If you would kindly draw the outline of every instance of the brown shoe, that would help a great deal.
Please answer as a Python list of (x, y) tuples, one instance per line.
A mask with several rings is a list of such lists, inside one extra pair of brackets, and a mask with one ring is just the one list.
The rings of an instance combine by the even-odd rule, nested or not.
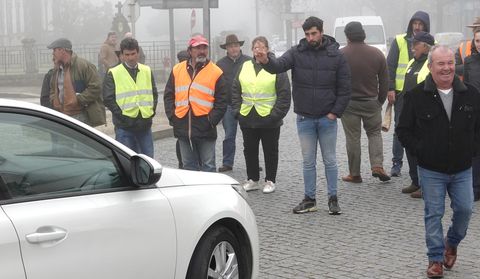
[(410, 196), (413, 198), (422, 198), (422, 192), (420, 188), (416, 191), (411, 193)]
[(372, 170), (372, 176), (375, 177), (379, 178), (382, 182), (387, 181), (389, 181), (391, 179), (390, 176), (388, 176), (382, 167), (373, 167)]
[(357, 183), (362, 183), (363, 180), (362, 180), (361, 176), (352, 176), (350, 173), (349, 175), (342, 177), (342, 180), (346, 182)]
[(441, 262), (430, 262), (428, 266), (427, 273), (427, 277), (430, 278), (443, 278), (443, 266)]
[(444, 267), (448, 270), (450, 270), (454, 265), (456, 261), (457, 255), (457, 247), (453, 247), (448, 244), (448, 241), (445, 241), (444, 263)]
[(421, 188), (417, 185), (416, 185), (412, 182), (410, 185), (402, 189), (402, 193), (406, 193), (409, 194), (415, 192)]

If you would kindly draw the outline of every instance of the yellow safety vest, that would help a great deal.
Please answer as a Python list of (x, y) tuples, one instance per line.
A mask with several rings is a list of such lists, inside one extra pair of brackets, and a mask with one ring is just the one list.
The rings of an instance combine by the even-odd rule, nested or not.
[[(417, 80), (417, 84), (418, 84), (425, 80), (425, 79), (428, 75), (430, 73), (429, 71), (428, 64), (428, 60), (425, 60), (423, 65), (419, 72), (418, 71)], [(411, 59), (408, 64), (407, 67), (407, 73), (408, 71), (415, 60), (416, 59)]]
[(407, 40), (405, 38), (406, 34), (401, 34), (396, 36), (396, 40), (399, 50), (399, 54), (396, 72), (395, 85), (395, 90), (400, 93), (403, 89), (404, 85), (405, 74), (407, 69), (407, 65), (410, 59), (411, 59), (409, 56)]
[(138, 64), (138, 72), (135, 82), (123, 64), (120, 64), (115, 67), (109, 69), (113, 77), (115, 85), (115, 90), (116, 102), (122, 111), (122, 114), (131, 118), (136, 118), (140, 112), (142, 118), (151, 118), (154, 114), (153, 108), (154, 106), (154, 100), (152, 91), (151, 68), (142, 64)]
[(240, 114), (246, 117), (254, 106), (259, 115), (263, 117), (269, 115), (275, 103), (277, 97), (275, 87), (276, 79), (276, 75), (269, 73), (263, 69), (257, 75), (254, 68), (252, 60), (244, 62), (238, 78), (242, 88), (242, 104), (240, 110)]

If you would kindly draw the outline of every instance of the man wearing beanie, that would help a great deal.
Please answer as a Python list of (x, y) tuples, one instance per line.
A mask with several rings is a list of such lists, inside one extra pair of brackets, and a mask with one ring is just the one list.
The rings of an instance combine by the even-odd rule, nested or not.
[[(397, 96), (399, 97), (396, 104), (399, 108), (400, 112), (399, 118), (403, 107), (403, 100), (405, 93), (412, 89), (420, 83), (425, 80), (426, 76), (430, 73), (427, 62), (428, 54), (431, 48), (435, 43), (434, 37), (427, 32), (421, 31), (414, 35), (412, 46), (412, 52), (414, 57), (408, 62), (407, 69), (405, 76), (405, 82), (403, 90)], [(412, 198), (421, 198), (422, 196), (419, 184), (417, 169), (417, 158), (412, 152), (405, 148), (409, 169), (409, 174), (412, 182), (409, 186), (402, 189), (402, 193), (410, 193)]]
[(391, 179), (385, 172), (383, 168), (383, 145), (381, 133), (382, 118), (381, 115), (382, 105), (385, 101), (387, 97), (388, 85), (388, 72), (384, 55), (380, 50), (364, 43), (366, 37), (365, 32), (360, 22), (354, 22), (347, 23), (344, 31), (348, 42), (347, 46), (341, 49), (350, 67), (351, 73), (351, 83), (352, 89), (351, 98), (341, 120), (345, 134), (349, 171), (347, 176), (342, 177), (343, 181), (354, 183), (362, 183), (362, 178), (360, 173), (361, 151), (361, 123), (362, 121), (368, 140), (368, 147), (372, 176), (380, 179), (380, 181), (387, 181)]

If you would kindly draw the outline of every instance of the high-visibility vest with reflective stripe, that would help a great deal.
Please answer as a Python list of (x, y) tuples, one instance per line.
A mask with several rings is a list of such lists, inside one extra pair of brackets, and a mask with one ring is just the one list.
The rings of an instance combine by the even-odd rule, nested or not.
[(108, 69), (112, 74), (114, 81), (116, 102), (122, 111), (122, 114), (131, 118), (136, 118), (140, 112), (142, 118), (151, 118), (154, 114), (154, 99), (152, 91), (152, 78), (151, 70), (148, 66), (138, 63), (138, 70), (135, 82), (123, 64), (120, 64), (115, 67)]
[(191, 78), (187, 70), (187, 60), (174, 66), (173, 72), (175, 83), (175, 115), (179, 118), (183, 118), (191, 108), (194, 115), (199, 116), (207, 115), (213, 108), (215, 99), (214, 96), (216, 82), (223, 72), (220, 68), (211, 62), (210, 62), (194, 76), (193, 81)]
[(461, 59), (463, 64), (465, 58), (471, 55), (471, 45), (472, 41), (468, 40), (470, 41), (462, 42), (459, 47)]
[(275, 103), (277, 97), (275, 87), (276, 79), (276, 75), (269, 73), (263, 69), (257, 75), (254, 68), (252, 60), (244, 62), (239, 76), (239, 80), (242, 90), (242, 102), (240, 110), (240, 114), (246, 117), (254, 106), (259, 115), (263, 117), (269, 115)]
[(396, 72), (395, 83), (395, 90), (399, 92), (403, 90), (404, 83), (406, 70), (407, 70), (407, 65), (410, 59), (408, 50), (408, 46), (407, 41), (405, 38), (406, 34), (401, 34), (396, 36), (396, 40), (399, 50), (399, 54)]
[[(423, 65), (419, 72), (418, 71), (417, 80), (417, 84), (418, 84), (425, 80), (425, 79), (428, 75), (430, 73), (429, 71), (428, 64), (428, 60), (425, 60)], [(408, 71), (415, 60), (416, 59), (411, 59), (408, 64), (407, 67), (407, 71)]]

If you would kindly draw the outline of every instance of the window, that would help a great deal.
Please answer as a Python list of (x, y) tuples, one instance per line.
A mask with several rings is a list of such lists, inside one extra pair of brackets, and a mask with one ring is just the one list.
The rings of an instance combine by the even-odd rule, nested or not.
[(13, 113), (0, 113), (0, 167), (0, 186), (4, 198), (14, 198), (89, 191), (93, 190), (114, 188), (124, 186), (122, 176), (116, 164), (112, 151), (107, 147), (85, 135), (61, 124), (38, 117)]

